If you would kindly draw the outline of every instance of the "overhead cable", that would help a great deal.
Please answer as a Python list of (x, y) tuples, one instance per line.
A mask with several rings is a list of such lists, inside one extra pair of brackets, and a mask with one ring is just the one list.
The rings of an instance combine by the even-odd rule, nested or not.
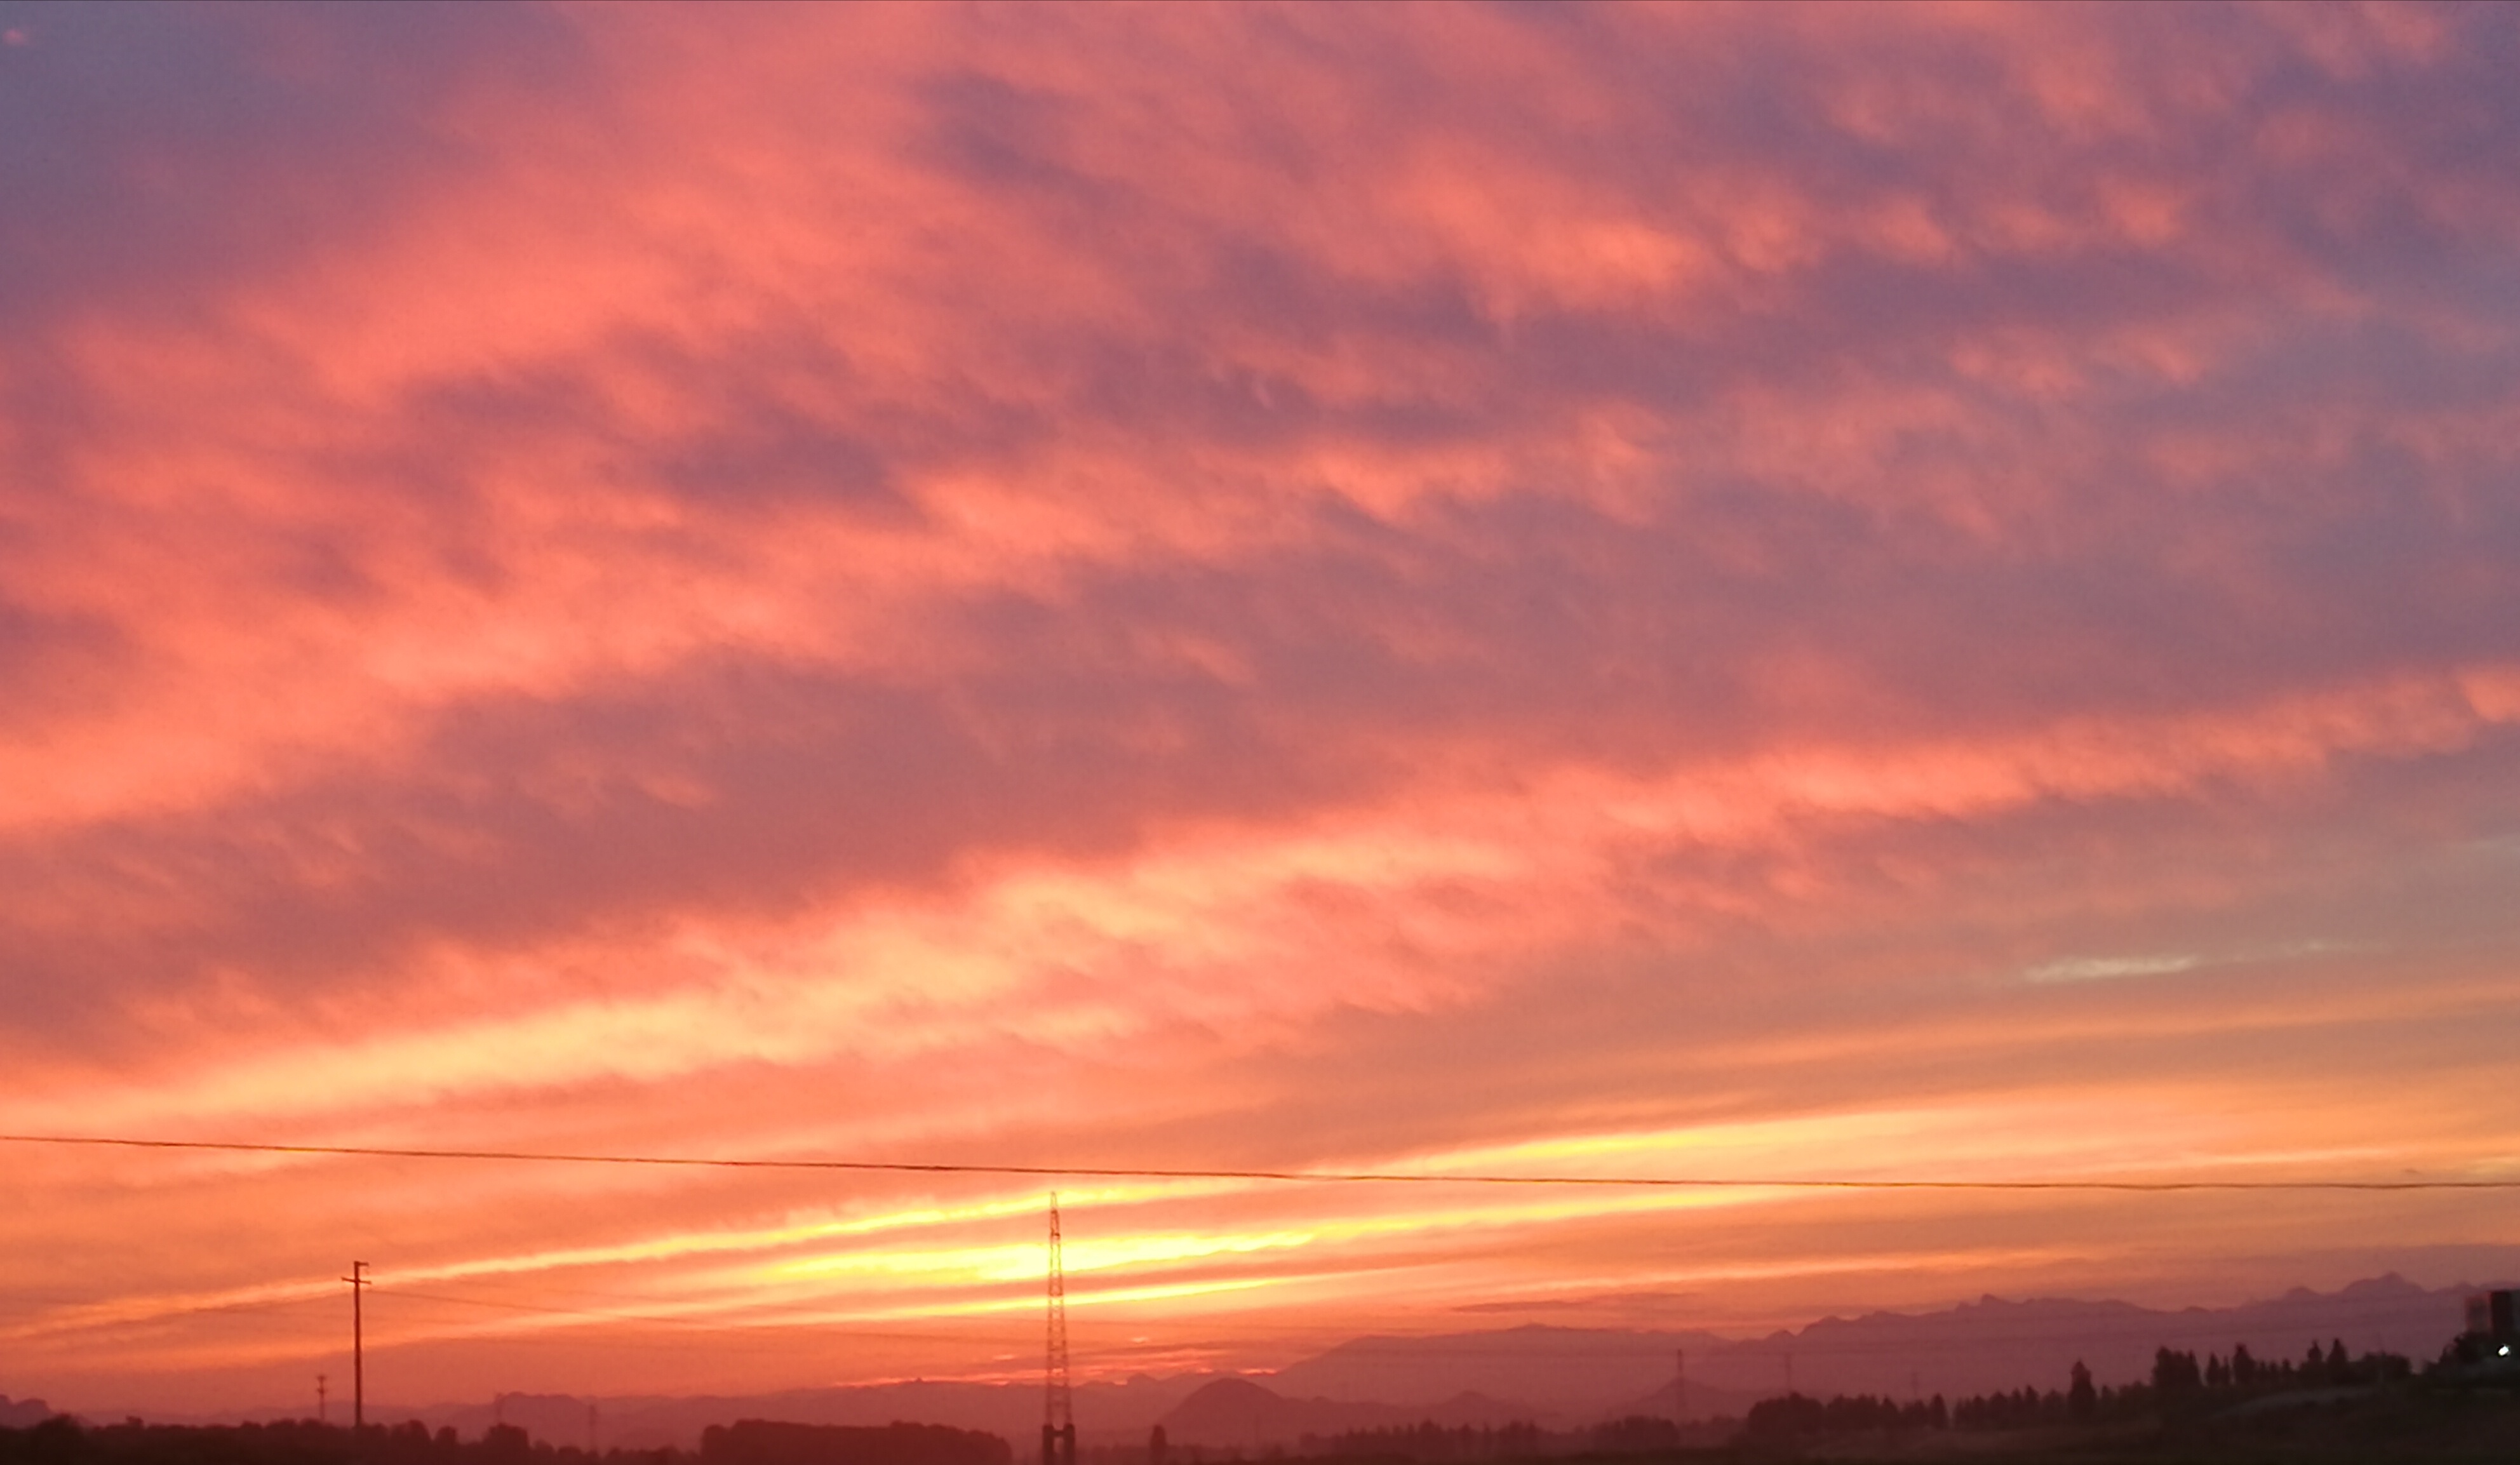
[(47, 1134), (0, 1134), (0, 1142), (331, 1157), (569, 1164), (738, 1170), (1154, 1180), (1227, 1180), (1337, 1184), (1454, 1184), (1630, 1188), (1900, 1191), (2218, 1192), (2387, 1192), (2520, 1190), (2520, 1178), (2174, 1178), (2166, 1179), (1647, 1176), (1569, 1175), (1429, 1171), (1366, 1171), (1137, 1167), (796, 1158), (750, 1158), (282, 1143)]

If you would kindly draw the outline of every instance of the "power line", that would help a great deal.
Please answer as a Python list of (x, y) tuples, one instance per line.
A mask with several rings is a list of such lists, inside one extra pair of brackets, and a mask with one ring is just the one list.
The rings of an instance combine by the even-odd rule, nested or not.
[[(591, 1318), (637, 1323), (684, 1335), (708, 1335), (713, 1352), (776, 1353), (792, 1356), (795, 1350), (794, 1328), (809, 1324), (752, 1321), (719, 1323), (549, 1308), (415, 1292), (381, 1286), (376, 1289), (382, 1297), (481, 1308), (511, 1312)], [(544, 1345), (687, 1353), (695, 1345), (690, 1337), (662, 1343), (643, 1343), (612, 1335), (588, 1336), (583, 1330), (571, 1330), (564, 1339), (530, 1333), (501, 1333), (496, 1340), (500, 1346)], [(389, 1346), (399, 1348), (423, 1347), (447, 1341), (450, 1334), (396, 1338)], [(852, 1329), (851, 1338), (890, 1338), (931, 1343), (941, 1341), (931, 1336), (860, 1332)], [(788, 1334), (774, 1340), (773, 1333)]]
[[(334, 1305), (334, 1299), (328, 1291), (322, 1294), (309, 1291), (295, 1296), (182, 1306), (151, 1313), (152, 1317), (248, 1311)], [(114, 1299), (100, 1299), (92, 1295), (33, 1294), (0, 1292), (0, 1304), (22, 1304), (37, 1307), (64, 1309), (93, 1308), (111, 1303)]]
[(1124, 1167), (814, 1159), (765, 1159), (185, 1140), (86, 1135), (0, 1134), (0, 1142), (362, 1158), (552, 1163), (679, 1168), (1115, 1179), (1234, 1180), (1345, 1184), (1458, 1184), (1623, 1188), (1857, 1190), (1861, 1191), (2269, 1192), (2520, 1191), (2520, 1177), (2490, 1179), (2002, 1179), (1586, 1176), (1537, 1174)]
[[(411, 1290), (378, 1285), (375, 1290), (380, 1296), (527, 1313), (637, 1323), (698, 1333), (760, 1332), (832, 1327), (831, 1319), (809, 1312), (762, 1317), (732, 1317), (721, 1321), (698, 1315), (673, 1316), (560, 1307)], [(852, 1340), (881, 1340), (930, 1344), (942, 1341), (964, 1342), (971, 1335), (885, 1331), (849, 1327), (844, 1330)], [(986, 1340), (1012, 1346), (1024, 1341), (1012, 1333), (981, 1334)]]

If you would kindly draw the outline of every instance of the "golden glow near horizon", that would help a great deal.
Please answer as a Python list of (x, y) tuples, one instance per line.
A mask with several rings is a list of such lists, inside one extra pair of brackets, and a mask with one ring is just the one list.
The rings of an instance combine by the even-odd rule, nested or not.
[[(2027, 1291), (2203, 1303), (2397, 1269), (2434, 1286), (2520, 1264), (2506, 1197), (2483, 1192), (1817, 1191), (1790, 1180), (2520, 1179), (2520, 1121), (2485, 1102), (2520, 1040), (2520, 367), (2505, 10), (1927, 8), (1226, 9), (517, 7), (36, 9), (0, 52), (0, 1132), (416, 1149), (1224, 1173), (1210, 1178), (680, 1168), (0, 1144), (18, 1204), (0, 1214), (0, 1392), (95, 1411), (261, 1407), (338, 1366), (347, 1262), (373, 1263), (372, 1348), (399, 1399), (1022, 1376), (1043, 1296), (1043, 1206), (1061, 1193), (1082, 1369), (1269, 1367), (1355, 1334), (1606, 1317), (1732, 1327)], [(1698, 1189), (1480, 1185), (1493, 1174), (1733, 1180)], [(1258, 1173), (1401, 1173), (1408, 1184), (1265, 1179)]]

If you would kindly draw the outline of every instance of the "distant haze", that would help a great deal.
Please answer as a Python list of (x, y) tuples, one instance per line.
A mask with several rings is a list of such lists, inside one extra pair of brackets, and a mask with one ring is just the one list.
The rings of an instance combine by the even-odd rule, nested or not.
[[(2392, 1275), (2322, 1294), (2304, 1289), (2234, 1308), (2159, 1310), (2114, 1302), (1990, 1299), (1941, 1311), (1828, 1318), (1761, 1338), (1535, 1326), (1438, 1335), (1357, 1338), (1273, 1372), (1246, 1377), (1184, 1374), (1084, 1385), (1075, 1403), (1082, 1438), (1100, 1443), (1139, 1443), (1159, 1423), (1174, 1443), (1246, 1447), (1430, 1420), (1446, 1427), (1528, 1422), (1562, 1431), (1639, 1414), (1674, 1416), (1676, 1372), (1687, 1369), (1686, 1418), (1739, 1417), (1755, 1400), (1783, 1393), (1786, 1358), (1803, 1393), (1962, 1397), (2022, 1388), (2060, 1389), (2077, 1360), (2110, 1386), (2148, 1378), (2157, 1347), (2227, 1355), (2240, 1344), (2262, 1358), (2293, 1358), (2340, 1340), (2355, 1354), (2390, 1350), (2425, 1362), (2458, 1330), (2466, 1288), (2427, 1290)], [(907, 1419), (995, 1432), (1017, 1446), (1019, 1460), (1042, 1420), (1043, 1390), (1031, 1379), (1001, 1384), (923, 1382), (743, 1397), (603, 1398), (512, 1394), (487, 1402), (411, 1408), (380, 1403), (375, 1417), (393, 1423), (409, 1417), (472, 1438), (495, 1422), (515, 1425), (557, 1444), (693, 1447), (704, 1426), (744, 1418), (866, 1426)]]

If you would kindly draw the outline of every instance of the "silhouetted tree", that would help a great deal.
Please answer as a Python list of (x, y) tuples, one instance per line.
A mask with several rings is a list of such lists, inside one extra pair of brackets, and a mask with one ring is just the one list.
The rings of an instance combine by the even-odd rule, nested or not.
[(1633, 1415), (1598, 1426), (1592, 1433), (1593, 1447), (1599, 1452), (1624, 1454), (1665, 1451), (1679, 1448), (1679, 1427), (1671, 1419), (1649, 1415)]
[(1744, 1419), (1745, 1432), (1753, 1439), (1781, 1440), (1820, 1435), (1825, 1422), (1827, 1408), (1821, 1400), (1793, 1393), (1782, 1397), (1761, 1399), (1750, 1407)]
[(2078, 1359), (2072, 1365), (2070, 1376), (2071, 1382), (2067, 1397), (2068, 1410), (2073, 1418), (2086, 1421), (2094, 1413), (2097, 1401), (2091, 1372), (2085, 1363)]

